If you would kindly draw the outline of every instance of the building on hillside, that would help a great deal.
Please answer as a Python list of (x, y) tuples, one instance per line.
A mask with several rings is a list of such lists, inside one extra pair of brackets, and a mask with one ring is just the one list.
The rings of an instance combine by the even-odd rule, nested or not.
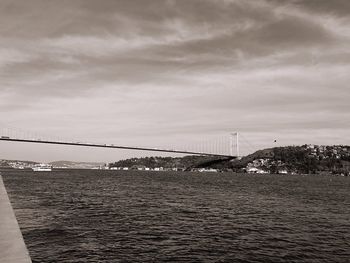
[(251, 173), (266, 174), (270, 172), (268, 171), (266, 171), (262, 169), (254, 167), (247, 167), (246, 170), (247, 173)]
[(288, 174), (288, 173), (287, 169), (279, 169), (277, 173), (280, 174)]

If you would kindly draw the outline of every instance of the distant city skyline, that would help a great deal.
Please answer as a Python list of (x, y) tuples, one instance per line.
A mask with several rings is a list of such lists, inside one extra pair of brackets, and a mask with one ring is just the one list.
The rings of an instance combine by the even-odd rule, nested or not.
[[(173, 0), (78, 0), (74, 1), (18, 0), (0, 0), (0, 128), (15, 127), (28, 131), (81, 141), (157, 147), (179, 147), (204, 140), (225, 136), (237, 131), (244, 136), (240, 150), (243, 155), (258, 149), (277, 146), (309, 144), (327, 145), (350, 144), (350, 88), (350, 2), (346, 0), (257, 0), (253, 1), (235, 0), (214, 1), (210, 0), (177, 1)], [(18, 159), (40, 161), (60, 160), (109, 162), (127, 158), (159, 154), (117, 150), (85, 149), (71, 147), (0, 143), (0, 159)]]

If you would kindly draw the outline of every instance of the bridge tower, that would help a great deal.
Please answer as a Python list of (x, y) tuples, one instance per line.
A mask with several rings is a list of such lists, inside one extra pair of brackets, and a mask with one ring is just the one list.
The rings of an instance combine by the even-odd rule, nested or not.
[(239, 136), (238, 132), (234, 132), (236, 133), (231, 133), (230, 136), (230, 155), (233, 156), (234, 156), (236, 152), (236, 156), (239, 157)]

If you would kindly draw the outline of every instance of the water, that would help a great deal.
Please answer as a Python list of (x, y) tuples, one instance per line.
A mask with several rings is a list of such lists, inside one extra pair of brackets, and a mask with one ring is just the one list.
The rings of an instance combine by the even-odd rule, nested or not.
[(82, 170), (70, 171), (47, 172), (3, 172), (3, 178), (28, 248), (34, 263), (39, 262), (350, 262), (350, 178), (326, 176), (318, 177), (312, 176), (251, 175), (148, 172), (137, 172)]

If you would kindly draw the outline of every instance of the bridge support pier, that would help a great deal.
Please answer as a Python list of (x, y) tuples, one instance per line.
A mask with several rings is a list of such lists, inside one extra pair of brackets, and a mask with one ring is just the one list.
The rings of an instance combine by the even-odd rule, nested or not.
[(0, 239), (0, 262), (9, 263), (30, 263), (32, 262), (25, 244), (13, 210), (4, 185), (1, 175), (0, 176)]

